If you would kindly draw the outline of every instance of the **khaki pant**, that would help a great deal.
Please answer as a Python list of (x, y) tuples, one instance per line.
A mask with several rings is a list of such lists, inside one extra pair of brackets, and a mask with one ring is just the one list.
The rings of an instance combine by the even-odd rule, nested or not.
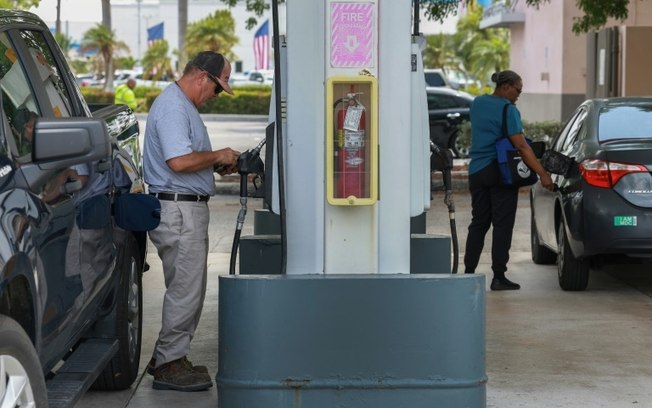
[(190, 345), (199, 321), (205, 296), (207, 280), (208, 231), (209, 217), (207, 202), (180, 202), (161, 200), (161, 218), (160, 225), (148, 235), (155, 246), (162, 261), (166, 290), (164, 297), (162, 315), (162, 325), (153, 355), (156, 359), (156, 366), (184, 357), (189, 353)]

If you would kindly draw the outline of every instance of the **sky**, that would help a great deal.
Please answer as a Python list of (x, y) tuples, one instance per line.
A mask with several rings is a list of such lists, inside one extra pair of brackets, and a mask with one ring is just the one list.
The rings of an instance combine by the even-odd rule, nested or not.
[[(61, 21), (101, 21), (101, 0), (61, 0)], [(30, 9), (30, 10), (46, 21), (56, 21), (56, 0), (41, 0), (39, 7)]]

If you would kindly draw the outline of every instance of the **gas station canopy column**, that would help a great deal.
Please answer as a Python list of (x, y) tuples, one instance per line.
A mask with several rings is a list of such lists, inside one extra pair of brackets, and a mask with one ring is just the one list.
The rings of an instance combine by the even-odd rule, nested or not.
[[(429, 208), (429, 178), (427, 116), (422, 66), (411, 34), (412, 0), (286, 1), (286, 49), (275, 54), (287, 71), (275, 77), (288, 79), (282, 86), (287, 109), (280, 146), (284, 153), (286, 259), (286, 275), (269, 275), (264, 266), (252, 274), (220, 277), (219, 320), (218, 407), (384, 407), (485, 406), (484, 317), (484, 275), (411, 274), (410, 217)], [(441, 261), (450, 266), (450, 252)]]

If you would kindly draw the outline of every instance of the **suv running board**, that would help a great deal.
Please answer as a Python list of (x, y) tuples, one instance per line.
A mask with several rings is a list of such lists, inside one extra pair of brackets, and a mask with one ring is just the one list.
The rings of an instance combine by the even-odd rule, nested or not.
[(59, 369), (53, 378), (46, 382), (49, 406), (51, 408), (60, 408), (73, 407), (99, 376), (101, 369), (107, 365), (118, 349), (118, 341), (114, 339), (89, 339), (79, 345)]

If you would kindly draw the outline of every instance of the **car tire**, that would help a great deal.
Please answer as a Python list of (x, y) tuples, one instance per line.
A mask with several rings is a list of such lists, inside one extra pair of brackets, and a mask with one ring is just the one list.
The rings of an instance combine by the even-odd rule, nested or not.
[(96, 390), (122, 390), (130, 387), (138, 375), (142, 336), (142, 268), (143, 262), (138, 250), (137, 242), (131, 233), (126, 233), (126, 239), (120, 260), (121, 264), (120, 285), (113, 311), (105, 317), (101, 325), (108, 328), (109, 332), (113, 332), (119, 343), (119, 348), (116, 354), (98, 377), (92, 387)]
[(42, 407), (47, 406), (47, 392), (42, 367), (35, 349), (29, 337), (20, 325), (14, 320), (6, 316), (0, 315), (0, 377), (3, 383), (0, 389), (0, 406), (16, 407), (29, 406)]
[(451, 148), (456, 158), (467, 158), (469, 154), (470, 147), (463, 143), (459, 137), (460, 133), (459, 131), (455, 131), (451, 136), (450, 143)]
[(568, 241), (563, 222), (559, 224), (557, 237), (559, 250), (557, 257), (557, 264), (559, 284), (562, 289), (568, 291), (581, 291), (585, 290), (588, 284), (589, 272), (589, 263), (587, 260), (574, 257)]
[(546, 247), (541, 244), (538, 237), (538, 230), (536, 224), (535, 218), (533, 213), (531, 213), (531, 229), (530, 233), (531, 237), (531, 253), (532, 259), (535, 264), (541, 265), (545, 265), (554, 264), (557, 258), (557, 254), (553, 251)]

